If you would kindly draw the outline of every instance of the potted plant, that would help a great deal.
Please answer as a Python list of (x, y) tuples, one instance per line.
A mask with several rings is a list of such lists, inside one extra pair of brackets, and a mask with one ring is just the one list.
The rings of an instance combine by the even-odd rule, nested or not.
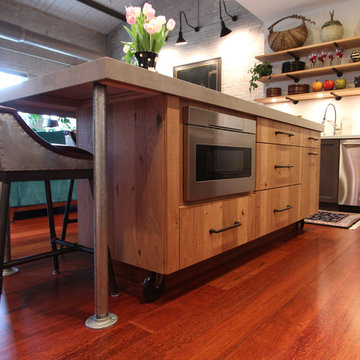
[[(173, 19), (169, 19), (167, 23), (165, 16), (155, 16), (155, 9), (153, 9), (151, 4), (145, 3), (142, 10), (140, 7), (126, 7), (126, 17), (127, 23), (131, 25), (130, 30), (127, 26), (123, 26), (130, 36), (131, 40), (130, 42), (122, 41), (124, 45), (123, 49), (125, 56), (121, 59), (130, 64), (131, 60), (135, 55), (139, 66), (146, 68), (150, 67), (154, 68), (157, 56), (166, 39), (169, 31), (173, 30), (176, 24)], [(167, 31), (165, 31), (165, 23), (166, 25)], [(151, 61), (150, 65), (147, 61)]]
[(255, 82), (262, 76), (270, 76), (272, 73), (272, 64), (269, 62), (265, 62), (258, 64), (254, 64), (254, 66), (247, 71), (249, 72), (251, 76), (250, 80), (249, 93), (257, 88), (258, 88), (258, 84)]

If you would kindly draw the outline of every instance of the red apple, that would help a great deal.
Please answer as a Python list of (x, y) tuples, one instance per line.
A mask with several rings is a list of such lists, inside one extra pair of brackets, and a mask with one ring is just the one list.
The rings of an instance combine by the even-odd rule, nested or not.
[(341, 79), (336, 79), (335, 82), (335, 89), (344, 89), (346, 86), (346, 80), (343, 78), (339, 78)]
[(312, 89), (314, 92), (321, 91), (323, 87), (323, 85), (321, 81), (316, 80), (312, 85)]
[(325, 80), (323, 84), (324, 90), (332, 90), (334, 87), (334, 81), (332, 80)]

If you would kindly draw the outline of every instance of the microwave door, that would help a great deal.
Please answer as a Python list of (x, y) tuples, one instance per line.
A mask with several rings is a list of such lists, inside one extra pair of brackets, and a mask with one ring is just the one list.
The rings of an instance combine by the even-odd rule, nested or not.
[(250, 191), (254, 189), (255, 138), (255, 135), (209, 128), (192, 126), (185, 126), (184, 179), (184, 197), (185, 201), (197, 200)]

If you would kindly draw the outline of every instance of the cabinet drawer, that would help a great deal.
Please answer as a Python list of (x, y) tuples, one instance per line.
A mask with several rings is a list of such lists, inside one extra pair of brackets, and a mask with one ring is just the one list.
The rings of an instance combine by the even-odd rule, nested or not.
[(320, 170), (320, 149), (308, 148), (302, 148), (302, 191), (301, 218), (305, 218), (317, 212), (319, 207), (319, 192)]
[(290, 145), (294, 145), (301, 146), (301, 130), (299, 127), (288, 124), (262, 118), (257, 118), (257, 142), (271, 143), (280, 144)]
[(321, 142), (320, 132), (314, 130), (306, 129), (302, 128), (301, 133), (302, 146), (305, 147), (320, 148)]
[[(251, 194), (242, 197), (217, 201), (209, 203), (190, 206), (185, 206), (180, 208), (180, 269), (226, 251), (254, 239), (254, 227), (255, 195)], [(237, 226), (239, 222), (241, 225)]]
[(292, 186), (275, 189), (265, 190), (256, 192), (256, 237), (262, 236), (286, 226), (299, 220), (300, 220), (300, 207), (301, 185)]
[(302, 183), (301, 182), (301, 148), (293, 146), (258, 143), (256, 145), (256, 190), (268, 189), (272, 188)]

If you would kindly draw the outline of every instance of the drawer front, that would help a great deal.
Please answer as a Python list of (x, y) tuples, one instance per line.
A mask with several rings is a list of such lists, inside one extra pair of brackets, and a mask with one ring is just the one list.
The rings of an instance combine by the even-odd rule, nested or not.
[(301, 218), (305, 218), (317, 212), (319, 207), (320, 164), (320, 149), (308, 148), (302, 148), (302, 181), (301, 212)]
[(275, 189), (265, 190), (256, 192), (256, 237), (260, 237), (274, 231), (300, 220), (300, 207), (301, 185), (292, 186)]
[(261, 190), (290, 185), (299, 184), (301, 183), (301, 148), (293, 146), (258, 143), (256, 145), (256, 190)]
[(304, 147), (320, 148), (321, 142), (320, 132), (314, 130), (306, 129), (302, 129), (301, 133), (302, 145)]
[(301, 128), (299, 127), (284, 123), (266, 119), (262, 118), (257, 118), (257, 142), (272, 143), (277, 144), (294, 145), (301, 146)]
[(255, 195), (251, 194), (246, 196), (203, 204), (180, 207), (180, 268), (183, 268), (221, 253), (254, 239), (255, 225), (254, 221), (255, 199)]

